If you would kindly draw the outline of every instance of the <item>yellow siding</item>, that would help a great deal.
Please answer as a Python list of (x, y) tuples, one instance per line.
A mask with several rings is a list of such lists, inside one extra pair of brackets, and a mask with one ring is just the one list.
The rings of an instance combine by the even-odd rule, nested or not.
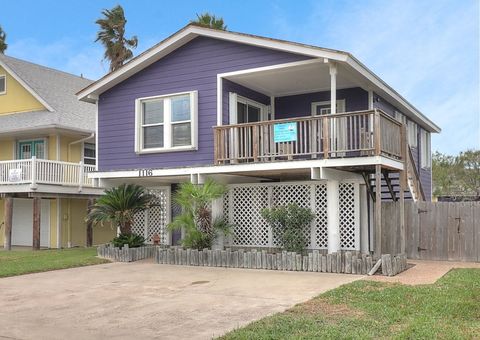
[(60, 161), (76, 162), (80, 162), (82, 154), (82, 149), (83, 143), (77, 143), (69, 146), (69, 144), (82, 138), (80, 136), (76, 137), (64, 136), (60, 136)]
[(5, 69), (0, 66), (0, 75), (6, 75), (6, 94), (0, 95), (0, 114), (6, 114), (10, 113), (31, 111), (44, 110), (46, 109), (36, 98), (17, 81), (8, 73), (7, 73)]
[(15, 158), (14, 155), (14, 148), (15, 142), (12, 138), (7, 140), (0, 140), (0, 161), (5, 160), (11, 160)]
[(4, 230), (5, 232), (4, 225), (5, 216), (4, 213), (4, 204), (5, 204), (3, 199), (0, 199), (0, 247), (3, 247), (4, 241)]
[(48, 146), (47, 144), (48, 152), (48, 159), (51, 160), (57, 160), (57, 153), (56, 155), (57, 149), (56, 141), (57, 137), (56, 135), (50, 135), (48, 138)]

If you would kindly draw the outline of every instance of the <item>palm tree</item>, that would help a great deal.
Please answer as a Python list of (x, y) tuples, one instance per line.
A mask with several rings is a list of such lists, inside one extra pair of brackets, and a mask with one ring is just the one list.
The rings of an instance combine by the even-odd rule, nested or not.
[(6, 42), (6, 34), (3, 30), (1, 26), (0, 27), (0, 53), (3, 55), (8, 46)]
[(132, 49), (137, 48), (138, 40), (136, 36), (134, 36), (129, 39), (125, 38), (125, 26), (127, 21), (125, 17), (123, 8), (119, 5), (110, 10), (106, 9), (102, 11), (103, 18), (96, 21), (100, 28), (98, 32), (95, 42), (100, 41), (105, 48), (104, 59), (110, 61), (110, 71), (114, 71), (123, 65), (127, 61), (133, 57)]
[(220, 198), (225, 194), (226, 190), (225, 186), (209, 179), (202, 185), (198, 185), (187, 182), (181, 184), (173, 199), (175, 203), (182, 207), (183, 213), (175, 218), (173, 222), (169, 225), (170, 229), (184, 229), (186, 233), (185, 238), (183, 242), (185, 246), (199, 249), (211, 247), (213, 241), (217, 235), (217, 231), (227, 233), (230, 227), (224, 218), (213, 219), (212, 216), (211, 206), (213, 201)]
[(225, 30), (228, 28), (227, 27), (224, 23), (224, 22), (223, 18), (216, 18), (216, 16), (211, 14), (207, 12), (204, 13), (199, 15), (198, 13), (196, 14), (197, 18), (196, 20), (192, 20), (191, 23), (192, 23), (202, 26), (220, 30)]
[(111, 222), (115, 226), (120, 228), (121, 235), (130, 235), (134, 217), (134, 215), (152, 206), (153, 195), (149, 194), (144, 187), (133, 184), (121, 184), (123, 185), (106, 190), (104, 195), (98, 199), (86, 217), (86, 222), (97, 223)]

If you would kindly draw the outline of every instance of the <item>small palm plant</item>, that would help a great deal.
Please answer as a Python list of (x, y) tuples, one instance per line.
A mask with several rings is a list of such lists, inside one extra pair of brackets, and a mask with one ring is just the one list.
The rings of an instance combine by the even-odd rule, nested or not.
[(110, 222), (115, 226), (119, 228), (122, 235), (131, 235), (134, 215), (145, 210), (151, 206), (154, 196), (148, 193), (144, 187), (133, 184), (121, 184), (123, 185), (106, 190), (104, 195), (98, 199), (86, 217), (86, 221), (96, 224), (99, 223)]
[(202, 26), (220, 30), (225, 30), (228, 28), (227, 27), (224, 23), (223, 18), (217, 18), (216, 16), (206, 12), (207, 13), (199, 14), (195, 14), (197, 15), (197, 19), (196, 20), (192, 20), (191, 23), (192, 23)]
[(230, 228), (229, 224), (222, 218), (213, 219), (212, 214), (211, 205), (214, 200), (222, 197), (226, 191), (226, 187), (212, 180), (207, 180), (205, 184), (201, 185), (197, 185), (189, 182), (182, 183), (174, 196), (174, 203), (179, 205), (182, 209), (182, 214), (178, 216), (170, 223), (169, 228), (173, 230), (185, 229), (185, 236), (182, 242), (184, 246), (199, 249), (207, 248), (211, 247), (218, 233), (227, 234)]
[(0, 27), (0, 53), (3, 54), (4, 54), (8, 46), (6, 42), (6, 34), (3, 30), (1, 26)]

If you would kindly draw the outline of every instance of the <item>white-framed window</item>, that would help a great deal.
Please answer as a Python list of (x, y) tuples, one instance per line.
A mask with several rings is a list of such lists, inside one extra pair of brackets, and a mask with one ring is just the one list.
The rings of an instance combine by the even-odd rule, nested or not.
[(197, 149), (197, 116), (198, 106), (197, 91), (193, 91), (143, 98), (136, 99), (136, 138), (135, 151), (138, 153), (161, 152), (192, 150)]
[(424, 168), (430, 168), (431, 166), (431, 150), (430, 133), (422, 129), (421, 132), (420, 146), (421, 150), (421, 167)]
[(83, 163), (87, 165), (96, 165), (96, 147), (94, 143), (86, 143), (85, 141), (83, 149)]
[(6, 94), (6, 75), (4, 74), (0, 74), (0, 95)]
[(255, 122), (264, 121), (268, 119), (268, 106), (248, 98), (244, 97), (230, 91), (229, 96), (229, 106), (230, 124), (234, 124), (251, 123)]
[(412, 147), (417, 147), (418, 145), (418, 125), (414, 122), (409, 120), (407, 124), (407, 130), (408, 144)]

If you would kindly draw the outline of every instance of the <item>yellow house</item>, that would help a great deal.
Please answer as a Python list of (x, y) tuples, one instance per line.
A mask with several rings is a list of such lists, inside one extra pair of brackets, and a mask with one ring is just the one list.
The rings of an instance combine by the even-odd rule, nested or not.
[[(95, 134), (95, 105), (77, 101), (75, 93), (92, 82), (77, 76), (0, 54), (0, 245), (11, 240), (11, 245), (30, 246), (39, 243), (41, 247), (54, 248), (82, 246), (107, 242), (116, 234), (110, 227), (88, 227), (84, 221), (89, 203), (104, 192), (93, 180), (89, 179), (87, 173), (95, 170), (96, 159)], [(12, 218), (9, 224), (6, 215), (10, 212)]]

